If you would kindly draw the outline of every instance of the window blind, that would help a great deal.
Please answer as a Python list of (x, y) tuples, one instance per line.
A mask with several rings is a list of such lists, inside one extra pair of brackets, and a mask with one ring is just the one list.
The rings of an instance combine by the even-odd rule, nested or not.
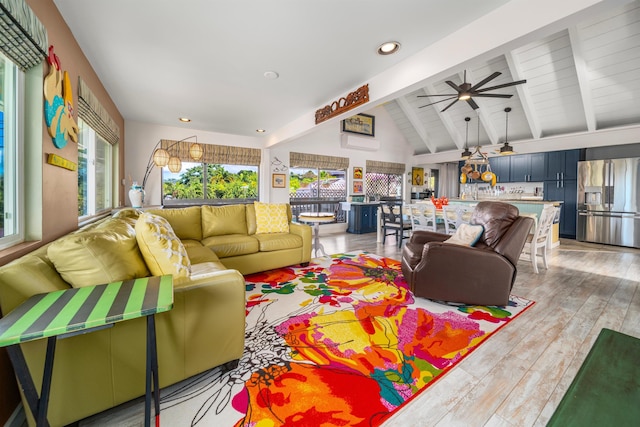
[[(203, 149), (203, 157), (197, 162), (212, 164), (246, 165), (255, 166), (259, 166), (261, 161), (261, 149), (239, 147), (222, 145), (206, 144), (198, 142)], [(189, 153), (190, 146), (196, 141), (183, 141), (167, 140), (163, 139), (161, 142), (161, 147), (167, 150), (173, 155), (186, 162), (194, 162)]]
[(120, 136), (120, 130), (118, 126), (85, 82), (79, 76), (78, 83), (78, 116), (85, 122), (97, 133), (105, 140), (112, 145), (118, 143)]
[(375, 173), (388, 174), (403, 175), (405, 171), (405, 164), (401, 163), (386, 162), (380, 161), (366, 160), (366, 173)]
[(346, 170), (349, 165), (349, 158), (344, 157), (329, 156), (292, 152), (290, 154), (290, 167), (304, 167), (321, 169)]
[(0, 0), (0, 50), (17, 65), (23, 72), (40, 63), (47, 56), (48, 38), (46, 29), (24, 0)]

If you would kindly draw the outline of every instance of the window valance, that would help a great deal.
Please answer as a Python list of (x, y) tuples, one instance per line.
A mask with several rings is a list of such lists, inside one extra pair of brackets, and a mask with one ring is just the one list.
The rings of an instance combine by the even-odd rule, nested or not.
[[(261, 161), (261, 149), (209, 144), (198, 142), (203, 148), (203, 157), (198, 161), (202, 163), (215, 164), (242, 165), (259, 166)], [(173, 155), (186, 162), (193, 162), (189, 152), (190, 146), (196, 141), (183, 141), (167, 140), (163, 139), (161, 142), (161, 147), (167, 150)]]
[(79, 76), (78, 81), (78, 115), (84, 121), (105, 140), (111, 144), (115, 144), (119, 141), (120, 135), (120, 130), (118, 126), (85, 82)]
[(388, 174), (403, 175), (405, 171), (405, 164), (401, 163), (386, 162), (380, 161), (366, 160), (366, 173), (375, 173)]
[(303, 167), (334, 170), (344, 170), (348, 169), (349, 163), (349, 158), (343, 157), (329, 156), (292, 152), (290, 154), (290, 167)]
[(0, 50), (9, 58), (24, 72), (28, 69), (40, 63), (47, 56), (48, 38), (46, 29), (24, 0), (0, 0)]

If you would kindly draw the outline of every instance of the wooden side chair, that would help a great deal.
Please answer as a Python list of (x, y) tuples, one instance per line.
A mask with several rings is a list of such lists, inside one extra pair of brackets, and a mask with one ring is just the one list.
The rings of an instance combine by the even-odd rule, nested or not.
[(544, 207), (540, 216), (536, 224), (534, 232), (529, 234), (524, 247), (529, 249), (533, 270), (537, 275), (539, 272), (537, 262), (538, 251), (540, 251), (540, 256), (542, 257), (544, 268), (548, 270), (547, 252), (550, 242), (550, 233), (556, 214), (558, 208), (550, 205)]
[(469, 224), (474, 208), (466, 206), (458, 205), (446, 205), (442, 207), (443, 215), (442, 214), (445, 227), (445, 234), (454, 234), (461, 224), (465, 223)]
[(415, 204), (406, 205), (409, 209), (412, 228), (412, 232), (418, 230), (437, 231), (436, 207), (427, 203), (417, 203)]
[(404, 233), (411, 231), (412, 225), (410, 221), (404, 219), (402, 202), (385, 202), (381, 205), (382, 219), (383, 245), (386, 241), (386, 235), (395, 235), (398, 247), (399, 249), (402, 245), (402, 240), (410, 237), (409, 235)]

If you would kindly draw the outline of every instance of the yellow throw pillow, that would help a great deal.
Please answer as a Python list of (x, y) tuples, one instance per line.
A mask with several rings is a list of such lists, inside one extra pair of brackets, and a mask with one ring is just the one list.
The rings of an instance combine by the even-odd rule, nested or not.
[(112, 219), (97, 227), (88, 231), (73, 233), (55, 241), (47, 248), (47, 255), (63, 279), (73, 287), (79, 287), (110, 283), (117, 281), (149, 276), (149, 272), (138, 248), (134, 228), (125, 221), (120, 219)]
[(275, 233), (289, 233), (289, 224), (287, 212), (288, 204), (274, 204), (255, 202), (254, 203), (256, 218), (256, 234)]
[(178, 239), (169, 223), (165, 218), (145, 212), (139, 217), (135, 227), (137, 241), (141, 252), (148, 267), (150, 272), (155, 276), (172, 274), (174, 280), (190, 277), (191, 265), (187, 252), (182, 242)]

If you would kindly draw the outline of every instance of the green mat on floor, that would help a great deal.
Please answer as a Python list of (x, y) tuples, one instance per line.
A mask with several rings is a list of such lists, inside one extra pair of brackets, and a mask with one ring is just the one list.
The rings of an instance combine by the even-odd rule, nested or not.
[(640, 339), (607, 329), (602, 330), (547, 426), (618, 426), (640, 426)]

